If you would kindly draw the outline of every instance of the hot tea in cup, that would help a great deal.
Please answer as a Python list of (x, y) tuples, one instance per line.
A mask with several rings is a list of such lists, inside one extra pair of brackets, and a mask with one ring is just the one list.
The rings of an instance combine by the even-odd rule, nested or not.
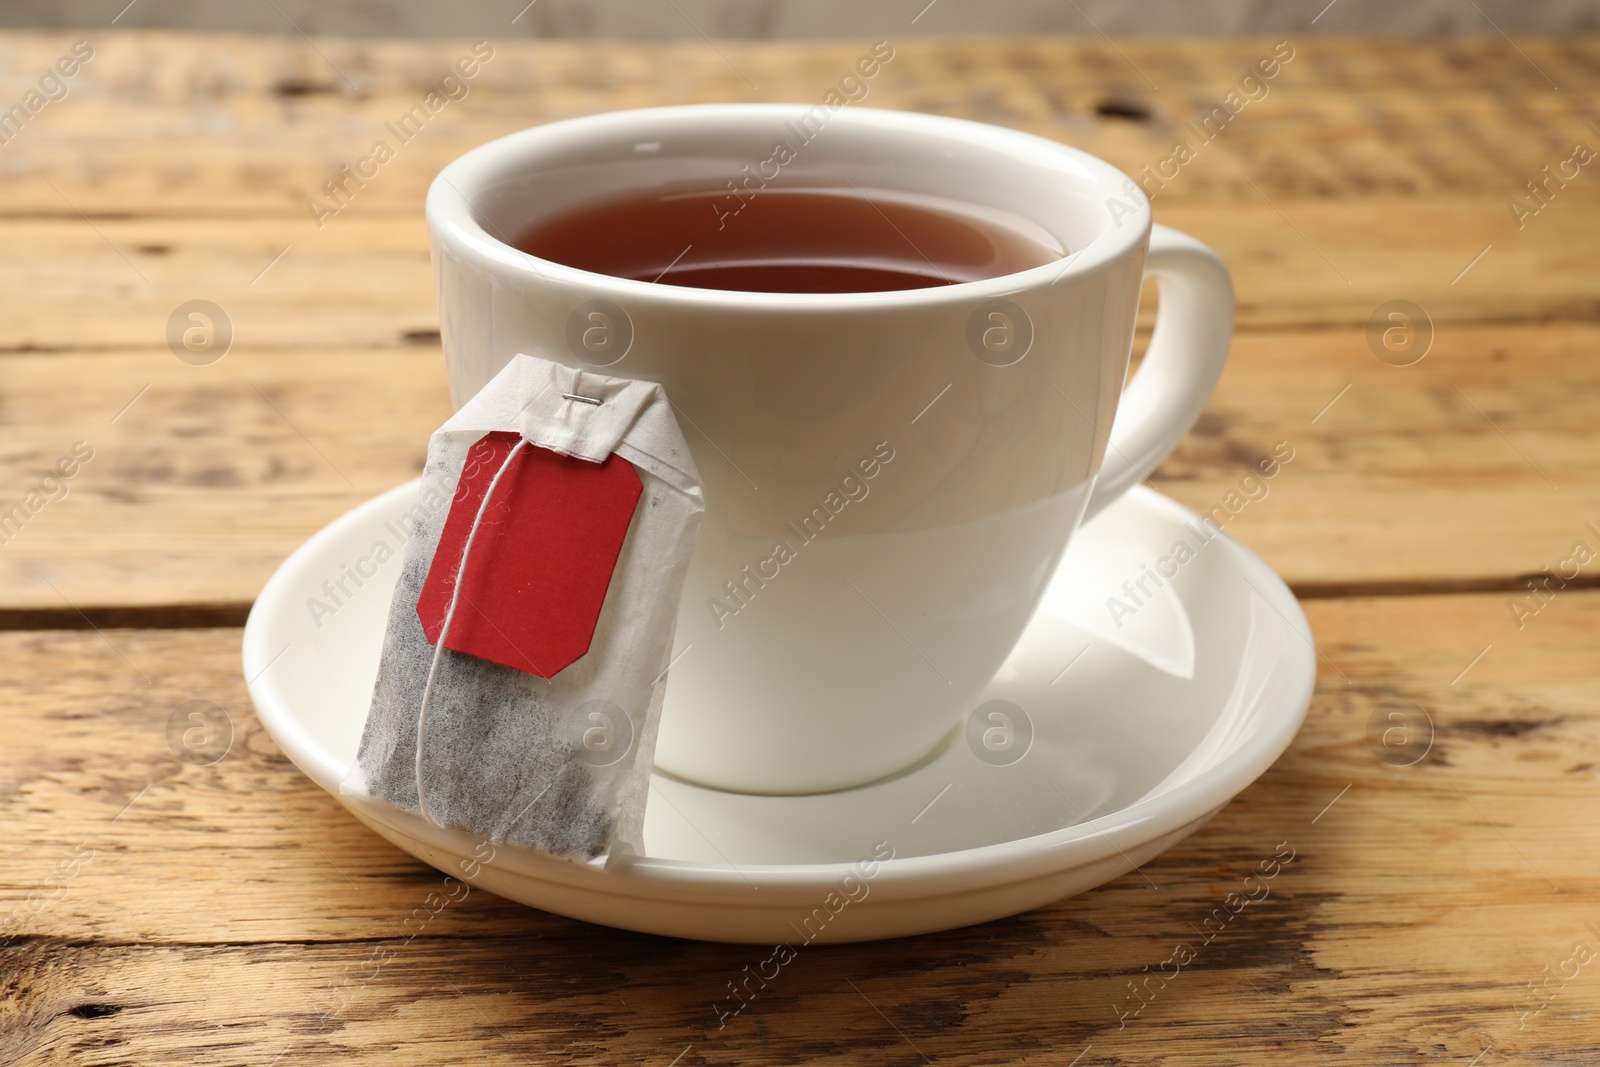
[(538, 222), (517, 237), (516, 247), (534, 256), (576, 268), (632, 280), (709, 289), (797, 293), (880, 292), (956, 284), (1015, 273), (1058, 260), (1067, 253), (1046, 229), (1013, 212), (945, 198), (847, 186), (766, 189), (743, 201), (724, 190), (684, 189), (599, 201)]
[[(1226, 268), (1199, 242), (1154, 224), (1140, 188), (1105, 161), (1053, 141), (974, 122), (850, 106), (835, 110), (814, 138), (795, 140), (805, 105), (698, 105), (603, 114), (529, 129), (478, 148), (447, 166), (431, 187), (427, 203), (449, 380), (459, 406), (519, 352), (663, 385), (704, 485), (705, 511), (680, 605), (656, 752), (656, 769), (723, 790), (790, 794), (849, 788), (907, 769), (957, 734), (1026, 626), (1077, 526), (1154, 469), (1198, 416), (1219, 375), (1231, 337), (1233, 298)], [(1124, 390), (1142, 279), (1159, 279), (1161, 306), (1146, 359)], [(784, 165), (757, 190), (733, 180), (778, 157)]]

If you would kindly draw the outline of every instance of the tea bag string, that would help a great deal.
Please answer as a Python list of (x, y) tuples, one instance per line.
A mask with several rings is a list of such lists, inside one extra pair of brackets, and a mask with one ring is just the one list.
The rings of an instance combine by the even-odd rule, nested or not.
[(451, 596), (432, 658), (417, 719), (414, 758), (414, 770), (419, 809), (422, 816), (435, 825), (440, 825), (428, 812), (423, 779), (423, 762), (425, 718), (446, 644), (446, 640), (461, 597), (470, 553), (479, 530), (498, 485), (528, 440), (519, 436), (518, 441), (510, 451), (489, 484), (480, 503), (463, 546)]

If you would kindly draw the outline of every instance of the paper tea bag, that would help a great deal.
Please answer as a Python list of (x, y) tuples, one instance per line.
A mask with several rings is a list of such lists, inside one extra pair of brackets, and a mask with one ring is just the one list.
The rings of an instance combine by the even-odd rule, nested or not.
[(390, 610), (381, 663), (355, 766), (341, 785), (342, 793), (374, 797), (447, 826), (597, 866), (625, 852), (642, 853), (642, 827), (656, 734), (680, 595), (704, 505), (699, 476), (661, 386), (578, 370), (521, 354), (432, 436), (401, 575)]

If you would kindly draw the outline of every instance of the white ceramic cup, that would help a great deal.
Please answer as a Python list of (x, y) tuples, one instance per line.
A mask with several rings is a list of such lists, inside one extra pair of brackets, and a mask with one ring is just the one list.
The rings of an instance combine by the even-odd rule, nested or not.
[[(712, 787), (755, 793), (809, 793), (860, 785), (915, 765), (964, 724), (978, 695), (1021, 635), (1077, 525), (1150, 473), (1195, 421), (1220, 374), (1233, 329), (1233, 293), (1226, 267), (1201, 243), (1153, 223), (1139, 187), (1108, 163), (1059, 143), (993, 126), (915, 114), (845, 106), (818, 123), (815, 106), (690, 105), (603, 114), (529, 129), (474, 149), (446, 167), (430, 187), (427, 206), (450, 387), (459, 406), (519, 351), (664, 385), (705, 482), (706, 512), (683, 597), (656, 755), (658, 769)], [(1067, 259), (1004, 276), (927, 289), (841, 294), (777, 294), (698, 289), (615, 278), (532, 257), (507, 243), (533, 222), (599, 200), (689, 184), (759, 196), (763, 184), (888, 190), (951, 198), (1024, 216), (1071, 250)], [(1157, 277), (1161, 304), (1145, 362), (1124, 390), (1142, 276)], [(794, 157), (777, 169), (769, 165), (780, 142)]]

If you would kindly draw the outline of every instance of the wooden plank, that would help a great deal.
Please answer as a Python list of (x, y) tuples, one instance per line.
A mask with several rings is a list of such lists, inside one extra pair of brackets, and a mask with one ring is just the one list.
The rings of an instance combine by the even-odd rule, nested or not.
[[(1078, 144), (1131, 170), (1166, 157), (1188, 122), (1210, 113), (1262, 58), (1293, 56), (1166, 194), (1173, 198), (1254, 195), (1237, 173), (1208, 159), (1231, 157), (1270, 195), (1344, 198), (1384, 191), (1430, 196), (1472, 190), (1503, 199), (1578, 139), (1590, 139), (1600, 84), (1600, 46), (1594, 41), (1464, 39), (1418, 48), (1408, 42), (1321, 38), (1188, 41), (1128, 40), (1115, 45), (1093, 38), (897, 40), (895, 59), (868, 85), (863, 104), (949, 114), (1012, 126)], [(71, 81), (69, 95), (41, 111), (6, 150), (12, 162), (0, 176), (6, 213), (61, 213), (64, 195), (89, 214), (135, 211), (179, 214), (251, 211), (295, 215), (338, 167), (364, 155), (389, 124), (421, 100), (471, 47), (468, 41), (324, 41), (314, 49), (300, 39), (139, 32), (89, 35), (96, 54)], [(461, 97), (440, 111), (359, 198), (370, 209), (411, 211), (436, 169), (471, 145), (526, 126), (577, 114), (665, 103), (732, 100), (819, 101), (864, 51), (865, 41), (678, 43), (501, 40)], [(19, 99), (72, 43), (75, 35), (10, 33), (0, 47), (0, 99)], [(1551, 91), (1541, 69), (1562, 87)]]
[[(1502, 596), (1466, 596), (1315, 602), (1307, 607), (1325, 659), (1308, 723), (1283, 760), (1203, 829), (1146, 868), (1092, 893), (1015, 919), (936, 936), (804, 952), (760, 1002), (720, 1030), (711, 1005), (760, 952), (617, 933), (518, 908), (481, 892), (439, 912), (414, 939), (395, 928), (437, 885), (439, 876), (370, 834), (288, 765), (249, 712), (236, 661), (237, 631), (0, 634), (0, 656), (32, 665), (28, 677), (1, 677), (11, 742), (0, 749), (0, 810), (11, 830), (0, 845), (0, 916), (24, 912), (0, 933), (0, 1051), (21, 1065), (79, 1061), (114, 1043), (129, 1062), (260, 1063), (334, 1055), (375, 1062), (400, 1045), (491, 1062), (694, 1063), (1068, 1062), (1093, 1045), (1083, 1062), (1219, 1064), (1465, 1062), (1492, 1046), (1496, 1063), (1586, 1062), (1600, 1054), (1592, 1022), (1600, 991), (1591, 974), (1554, 982), (1544, 1011), (1526, 989), (1558, 971), (1580, 941), (1600, 952), (1593, 852), (1600, 839), (1600, 694), (1591, 653), (1600, 635), (1600, 592), (1560, 592), (1521, 635), (1505, 635)], [(210, 768), (180, 765), (165, 746), (165, 721), (181, 700), (212, 699), (228, 711), (238, 732), (232, 752)], [(1269, 895), (1206, 945), (1194, 930), (1283, 841), (1295, 851)], [(1424, 710), (1435, 732), (1431, 751), (1414, 767), (1392, 766), (1368, 729), (1394, 708)], [(1197, 954), (1135, 1017), (1128, 984), (1158, 971), (1182, 942)]]
[[(1517, 577), (1557, 563), (1600, 517), (1600, 464), (1591, 409), (1600, 387), (1600, 327), (1441, 327), (1433, 351), (1414, 367), (1393, 367), (1375, 358), (1362, 332), (1343, 329), (1243, 334), (1208, 413), (1154, 480), (1154, 485), (1225, 526), (1305, 592), (1517, 587)], [(96, 452), (56, 501), (45, 503), (0, 549), (0, 613), (48, 612), (55, 624), (78, 624), (74, 606), (105, 622), (107, 608), (211, 605), (232, 613), (205, 617), (237, 622), (272, 569), (312, 532), (369, 497), (418, 473), (429, 433), (449, 414), (440, 354), (432, 341), (402, 348), (268, 349), (244, 344), (211, 367), (189, 367), (164, 350), (9, 355), (0, 402), (8, 446), (0, 454), (0, 512), (20, 501), (79, 439)], [(1271, 481), (1245, 480), (1281, 441), (1295, 456)]]
[[(1592, 407), (1600, 385), (1594, 326), (1468, 327), (1441, 325), (1431, 352), (1415, 365), (1397, 368), (1376, 358), (1363, 330), (1249, 335), (1239, 338), (1221, 384), (1196, 429), (1158, 471), (1151, 484), (1214, 520), (1256, 550), (1302, 592), (1316, 595), (1365, 590), (1512, 588), (1569, 555), (1574, 541), (1585, 538), (1600, 551), (1600, 534), (1585, 527), (1600, 522), (1600, 469), (1594, 460)], [(1295, 455), (1271, 480), (1245, 478), (1279, 441), (1288, 442)]]
[[(731, 68), (704, 45), (634, 46), (577, 42), (506, 42), (465, 99), (440, 115), (321, 229), (305, 206), (322, 181), (367, 148), (466, 45), (389, 42), (331, 45), (340, 66), (359, 70), (361, 92), (345, 92), (335, 72), (302, 42), (153, 34), (108, 37), (74, 81), (72, 95), (40, 112), (3, 148), (0, 283), (21, 298), (0, 327), (0, 351), (159, 345), (166, 319), (180, 302), (203, 296), (229, 309), (243, 343), (383, 345), (437, 323), (420, 206), (426, 184), (447, 159), (492, 136), (563, 115), (673, 100), (728, 98)], [(1600, 239), (1600, 183), (1576, 178), (1520, 230), (1507, 201), (1544, 167), (1566, 158), (1596, 105), (1594, 42), (1528, 42), (1532, 57), (1568, 82), (1563, 94), (1506, 94), (1524, 60), (1502, 43), (1458, 43), (1427, 51), (1320, 40), (1282, 70), (1272, 94), (1242, 113), (1156, 196), (1157, 217), (1211, 242), (1237, 272), (1242, 330), (1312, 323), (1362, 323), (1380, 303), (1401, 296), (1421, 302), (1438, 321), (1593, 319), (1597, 310), (1582, 249)], [(1017, 126), (1084, 146), (1135, 172), (1170, 155), (1174, 139), (1271, 42), (1130, 42), (1135, 64), (1159, 75), (1171, 98), (1161, 98), (1103, 41), (909, 42), (864, 102), (949, 113)], [(855, 55), (857, 44), (745, 44), (771, 99), (816, 99)], [(10, 35), (0, 42), (15, 92), (71, 43), (62, 35)], [(1106, 105), (1150, 114), (1147, 121), (1100, 114)], [(1484, 63), (1506, 81), (1483, 81)]]
[(0, 279), (28, 297), (15, 303), (9, 323), (0, 328), (0, 353), (126, 347), (167, 354), (167, 321), (181, 304), (203, 298), (220, 306), (231, 322), (236, 346), (376, 346), (400, 344), (415, 331), (438, 332), (438, 317), (424, 221), (420, 209), (413, 217), (341, 218), (319, 234), (313, 225), (266, 219), (14, 220), (0, 224), (12, 248), (45, 251), (0, 260)]
[[(205, 368), (185, 364), (167, 352), (10, 356), (0, 403), (10, 425), (5, 466), (6, 504), (29, 504), (28, 491), (42, 490), (25, 525), (2, 546), (0, 581), (18, 591), (4, 606), (75, 612), (108, 605), (246, 604), (295, 544), (360, 501), (420, 473), (429, 435), (451, 413), (440, 354), (435, 342), (407, 348), (367, 350), (240, 350)], [(81, 440), (94, 455), (52, 500), (44, 475)]]

